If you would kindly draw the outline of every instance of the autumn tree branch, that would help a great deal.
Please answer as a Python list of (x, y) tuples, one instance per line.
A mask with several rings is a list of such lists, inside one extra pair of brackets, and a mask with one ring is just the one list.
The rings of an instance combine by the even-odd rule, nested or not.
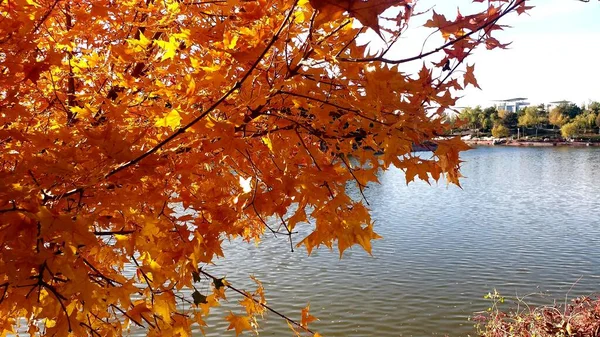
[(127, 235), (132, 234), (136, 232), (135, 230), (119, 230), (115, 231), (94, 231), (93, 234), (97, 236), (103, 236), (122, 235)]
[[(96, 273), (94, 276), (97, 276), (105, 280), (108, 284), (109, 285), (114, 287), (116, 285), (114, 284), (122, 285), (121, 283), (117, 281), (106, 276), (101, 272), (93, 265), (86, 259), (84, 257), (83, 261), (85, 265), (86, 264), (89, 267)], [(90, 276), (92, 275), (91, 273)]]
[(397, 60), (394, 60), (384, 57), (388, 50), (384, 53), (377, 57), (363, 58), (338, 58), (338, 61), (363, 63), (368, 62), (381, 62), (389, 64), (401, 64), (421, 59), (439, 52), (467, 38), (496, 23), (501, 18), (513, 11), (520, 5), (524, 3), (527, 0), (518, 0), (512, 5), (508, 6), (506, 10), (499, 14), (497, 18), (487, 21), (486, 23), (467, 33), (447, 42), (440, 46), (434, 49), (424, 53), (410, 57)]
[(8, 288), (10, 284), (8, 282), (4, 282), (6, 283), (0, 284), (0, 288), (3, 288), (3, 292), (1, 296), (0, 297), (0, 304), (4, 301)]
[(13, 199), (10, 203), (12, 204), (12, 207), (7, 209), (0, 209), (0, 214), (4, 213), (13, 212), (23, 212), (27, 211), (27, 210), (20, 208), (17, 207), (15, 202)]
[(297, 4), (297, 0), (295, 0), (288, 13), (278, 30), (273, 36), (257, 59), (238, 81), (232, 85), (228, 91), (224, 94), (215, 102), (203, 112), (187, 124), (180, 128), (153, 147), (141, 155), (126, 163), (120, 165), (105, 175), (106, 179), (129, 167), (138, 163), (147, 157), (153, 154), (185, 132), (213, 111), (233, 93), (237, 90), (241, 88), (241, 86), (249, 77), (273, 45), (278, 39), (284, 28), (287, 24)]
[[(66, 109), (67, 119), (67, 125), (71, 125), (74, 121), (74, 115), (70, 108), (76, 107), (77, 105), (75, 94), (75, 77), (73, 71), (72, 63), (73, 55), (72, 51), (68, 50), (67, 53), (67, 61), (69, 69), (68, 77), (67, 90), (67, 103), (69, 108)], [(70, 5), (66, 3), (65, 7), (66, 27), (67, 32), (71, 30), (73, 26)]]
[(58, 3), (61, 1), (59, 0), (55, 0), (47, 11), (37, 24), (34, 27), (32, 31), (32, 34), (35, 34), (38, 30), (44, 23), (49, 17)]
[[(315, 332), (283, 314), (279, 312), (267, 305), (255, 299), (254, 297), (250, 296), (245, 292), (238, 289), (228, 283), (224, 285), (230, 289), (247, 298), (251, 300), (257, 304), (273, 313), (282, 318), (288, 322), (314, 335)], [(199, 269), (198, 272), (208, 277), (214, 281), (221, 281), (223, 280), (216, 277), (201, 269)]]
[[(132, 317), (125, 311), (119, 307), (113, 304), (112, 304), (109, 306), (117, 310), (126, 317), (138, 326), (142, 328), (146, 328), (145, 327), (143, 324)], [(155, 327), (151, 324), (149, 325), (153, 328)], [(142, 318), (144, 317), (140, 315)], [(117, 314), (113, 312), (115, 311), (112, 312), (115, 314)]]
[(363, 199), (367, 205), (371, 205), (370, 204), (364, 194), (364, 189), (366, 186), (364, 185), (359, 181), (350, 165), (346, 160), (343, 155), (338, 155), (338, 156), (351, 175), (355, 181), (359, 190), (360, 193)]

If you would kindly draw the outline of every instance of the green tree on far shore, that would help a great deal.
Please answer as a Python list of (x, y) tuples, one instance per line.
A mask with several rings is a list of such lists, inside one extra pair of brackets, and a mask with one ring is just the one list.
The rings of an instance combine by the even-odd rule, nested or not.
[(556, 107), (560, 112), (560, 113), (565, 115), (572, 119), (583, 112), (583, 111), (580, 107), (573, 103), (562, 103), (556, 106)]
[(503, 125), (499, 123), (497, 125), (496, 123), (492, 129), (492, 136), (496, 138), (501, 138), (508, 137), (509, 135), (509, 130)]
[(564, 137), (571, 138), (578, 135), (586, 134), (588, 130), (593, 128), (599, 116), (593, 112), (589, 111), (586, 111), (582, 114), (578, 115), (568, 123), (567, 123), (561, 127), (561, 133)]
[(474, 108), (468, 107), (462, 110), (458, 115), (458, 119), (466, 123), (466, 127), (471, 130), (476, 130), (477, 134), (483, 127), (482, 119), (483, 111), (479, 105)]
[(600, 114), (600, 102), (594, 101), (588, 105), (587, 110), (590, 111), (594, 112), (596, 114)]
[(529, 128), (533, 127), (536, 131), (536, 138), (538, 133), (538, 129), (542, 126), (543, 123), (547, 122), (547, 118), (544, 115), (544, 110), (538, 106), (527, 106), (524, 110), (522, 115), (518, 117), (518, 125), (524, 128)]
[(548, 122), (552, 125), (554, 130), (554, 127), (562, 128), (561, 127), (568, 122), (568, 116), (562, 113), (562, 111), (556, 107), (549, 112)]
[(578, 126), (581, 129), (583, 129), (583, 133), (586, 134), (588, 129), (593, 129), (595, 125), (595, 123), (597, 116), (594, 112), (586, 110), (585, 112), (575, 117), (574, 121)]
[[(596, 101), (592, 101), (588, 106), (586, 110), (587, 110), (588, 113), (592, 113), (595, 117), (595, 120), (590, 124), (595, 124), (596, 127), (598, 127), (598, 133), (600, 133), (600, 102)], [(594, 125), (591, 126), (593, 129)]]
[(502, 124), (503, 125), (509, 129), (516, 128), (518, 125), (518, 118), (517, 114), (506, 110), (498, 110), (497, 114)]
[(572, 138), (578, 134), (579, 133), (579, 129), (576, 123), (574, 122), (570, 122), (563, 125), (560, 130), (561, 130), (561, 135), (566, 138)]

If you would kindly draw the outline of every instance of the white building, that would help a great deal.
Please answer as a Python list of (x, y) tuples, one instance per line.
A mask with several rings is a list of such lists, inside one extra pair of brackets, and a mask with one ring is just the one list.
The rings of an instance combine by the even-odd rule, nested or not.
[(557, 101), (549, 102), (547, 105), (548, 110), (561, 104), (568, 104), (572, 103), (571, 101), (563, 100), (559, 101)]
[(527, 98), (510, 98), (512, 99), (498, 100), (493, 101), (495, 105), (498, 110), (505, 110), (514, 113), (518, 112), (521, 109), (530, 105), (530, 104), (531, 103), (527, 102)]

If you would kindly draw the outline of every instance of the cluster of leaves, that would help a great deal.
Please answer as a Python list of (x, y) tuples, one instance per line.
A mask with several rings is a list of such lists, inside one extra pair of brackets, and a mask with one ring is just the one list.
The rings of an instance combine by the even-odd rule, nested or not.
[[(354, 181), (360, 189), (377, 180), (377, 172), (392, 165), (406, 171), (407, 181), (445, 177), (449, 182), (459, 184), (459, 152), (467, 148), (459, 139), (440, 139), (431, 159), (413, 155), (411, 147), (445, 134), (448, 127), (439, 116), (456, 101), (456, 93), (475, 80), (471, 64), (463, 76), (455, 74), (472, 50), (481, 44), (490, 49), (505, 46), (493, 37), (503, 16), (528, 9), (524, 0), (487, 1), (478, 13), (449, 19), (436, 12), (425, 25), (440, 33), (445, 42), (437, 48), (400, 61), (387, 56), (418, 12), (412, 0), (242, 0), (238, 1), (122, 0), (3, 0), (0, 9), (0, 301), (0, 335), (13, 332), (21, 321), (32, 335), (120, 336), (132, 325), (147, 328), (149, 336), (187, 336), (225, 296), (231, 286), (214, 277), (210, 292), (194, 291), (191, 299), (182, 295), (183, 289), (194, 289), (204, 267), (223, 254), (222, 241), (235, 238), (258, 242), (265, 232), (282, 233), (292, 245), (296, 226), (309, 226), (311, 233), (296, 243), (309, 251), (322, 245), (342, 251), (357, 243), (370, 253), (372, 240), (377, 238), (365, 201), (352, 200), (346, 193), (346, 183)], [(226, 316), (237, 334), (256, 326), (255, 317), (266, 309), (260, 285), (255, 293), (239, 291), (245, 313)], [(386, 47), (373, 56), (356, 38), (370, 29), (378, 33)], [(402, 70), (401, 65), (431, 56), (436, 63), (413, 74)], [(380, 28), (379, 21), (387, 9), (397, 14)], [(298, 327), (306, 329), (313, 317), (304, 311)]]
[(535, 336), (544, 337), (558, 336), (591, 337), (600, 335), (600, 297), (595, 298), (587, 296), (576, 298), (564, 305), (544, 306), (535, 307), (528, 304), (521, 298), (516, 299), (518, 306), (514, 310), (502, 311), (500, 308), (506, 299), (496, 291), (485, 296), (493, 303), (486, 312), (479, 314), (473, 318), (478, 334), (483, 337), (502, 337), (506, 336), (523, 337)]

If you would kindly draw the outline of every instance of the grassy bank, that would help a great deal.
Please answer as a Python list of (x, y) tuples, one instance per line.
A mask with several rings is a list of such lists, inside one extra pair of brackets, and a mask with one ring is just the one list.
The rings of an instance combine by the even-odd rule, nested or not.
[(473, 317), (478, 335), (482, 337), (556, 337), (560, 336), (565, 337), (569, 336), (576, 337), (600, 337), (600, 296), (586, 296), (573, 299), (569, 302), (565, 301), (548, 306), (533, 306), (529, 304), (522, 298), (518, 298), (508, 301), (495, 291), (485, 296), (492, 302), (487, 311), (480, 313)]

